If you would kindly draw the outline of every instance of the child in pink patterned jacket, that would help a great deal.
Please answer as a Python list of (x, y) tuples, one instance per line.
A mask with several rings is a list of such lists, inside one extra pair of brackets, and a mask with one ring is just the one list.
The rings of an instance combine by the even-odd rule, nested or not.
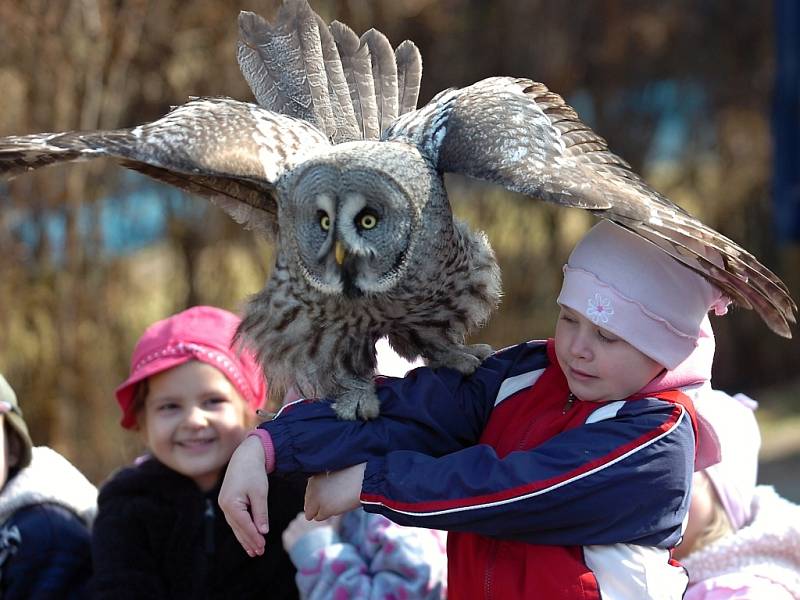
[[(397, 525), (382, 515), (370, 514), (360, 508), (323, 521), (308, 521), (302, 512), (294, 519), (283, 533), (283, 544), (297, 570), (296, 580), (302, 600), (336, 598), (409, 598), (435, 600), (446, 597), (446, 535), (443, 531)], [(385, 337), (377, 344), (377, 372), (384, 376), (401, 377), (416, 366), (422, 366), (422, 362), (411, 364), (393, 351)]]
[(712, 426), (721, 448), (721, 462), (695, 473), (687, 527), (681, 544), (675, 548), (675, 555), (688, 571), (690, 581), (684, 600), (788, 600), (800, 598), (800, 507), (779, 496), (771, 486), (756, 486), (758, 455), (761, 439), (757, 423), (753, 413), (756, 403), (742, 394), (732, 397), (715, 389), (695, 399), (696, 412)]

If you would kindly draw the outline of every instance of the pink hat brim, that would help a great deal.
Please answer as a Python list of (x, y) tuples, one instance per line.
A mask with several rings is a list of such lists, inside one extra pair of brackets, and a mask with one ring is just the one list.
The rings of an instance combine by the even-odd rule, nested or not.
[(117, 401), (123, 413), (120, 423), (124, 429), (134, 429), (137, 424), (136, 416), (133, 404), (135, 391), (137, 384), (146, 379), (157, 374), (181, 365), (191, 360), (202, 360), (198, 357), (190, 354), (182, 354), (184, 355), (167, 356), (157, 359), (147, 364), (128, 377), (115, 391)]

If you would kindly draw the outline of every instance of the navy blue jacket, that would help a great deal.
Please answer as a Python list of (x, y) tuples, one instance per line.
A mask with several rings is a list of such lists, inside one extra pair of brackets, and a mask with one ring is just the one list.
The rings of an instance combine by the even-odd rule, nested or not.
[(73, 512), (55, 504), (39, 504), (20, 509), (0, 529), (0, 554), (6, 558), (0, 566), (0, 597), (4, 600), (70, 600), (88, 597), (87, 586), (91, 571), (90, 534), (84, 522)]
[(480, 592), (494, 598), (643, 598), (657, 592), (679, 598), (686, 586), (686, 573), (670, 559), (670, 548), (677, 544), (688, 504), (694, 454), (693, 406), (688, 389), (669, 388), (620, 400), (598, 403), (573, 398), (550, 343), (531, 342), (506, 349), (488, 358), (469, 378), (447, 369), (417, 369), (402, 379), (384, 379), (378, 386), (382, 415), (370, 422), (338, 420), (329, 403), (301, 401), (286, 407), (275, 419), (260, 426), (271, 434), (275, 452), (276, 475), (311, 474), (367, 462), (360, 502), (367, 511), (382, 514), (400, 524), (448, 530), (449, 595), (470, 599)]

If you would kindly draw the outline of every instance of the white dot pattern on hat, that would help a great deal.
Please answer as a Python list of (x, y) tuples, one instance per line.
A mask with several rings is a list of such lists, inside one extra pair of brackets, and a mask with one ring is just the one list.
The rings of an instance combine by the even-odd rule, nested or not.
[(189, 356), (206, 357), (205, 362), (214, 362), (219, 366), (220, 370), (225, 372), (240, 391), (247, 397), (251, 396), (248, 384), (238, 368), (228, 357), (221, 353), (197, 344), (191, 343), (180, 342), (176, 344), (167, 346), (160, 350), (149, 354), (140, 360), (132, 370), (132, 374), (139, 370), (156, 359), (171, 356)]
[(612, 305), (611, 298), (603, 296), (599, 293), (595, 293), (593, 297), (588, 297), (586, 314), (595, 325), (605, 324), (609, 322), (610, 317), (614, 315), (614, 310)]

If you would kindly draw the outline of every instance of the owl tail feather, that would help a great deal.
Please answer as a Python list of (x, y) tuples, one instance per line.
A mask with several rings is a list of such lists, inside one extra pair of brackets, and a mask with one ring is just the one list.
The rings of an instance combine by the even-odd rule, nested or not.
[(328, 26), (309, 6), (307, 0), (284, 0), (273, 25), (254, 13), (242, 11), (239, 16), (239, 36), (237, 59), (241, 70), (259, 105), (270, 110), (305, 120), (313, 124), (334, 143), (364, 139), (377, 141), (381, 134), (399, 115), (416, 109), (422, 72), (421, 55), (413, 42), (405, 41), (393, 52), (387, 37), (373, 28), (359, 38), (347, 25), (334, 21)]
[(395, 49), (395, 58), (397, 66), (398, 86), (398, 116), (416, 110), (420, 89), (422, 73), (422, 60), (420, 51), (414, 43), (409, 40), (405, 40)]
[(305, 1), (292, 0), (284, 3), (273, 26), (256, 14), (242, 11), (239, 16), (239, 29), (240, 35), (237, 50), (237, 58), (240, 68), (260, 106), (290, 116), (306, 120), (331, 137), (335, 134), (337, 125), (334, 118), (326, 68), (315, 14)]

